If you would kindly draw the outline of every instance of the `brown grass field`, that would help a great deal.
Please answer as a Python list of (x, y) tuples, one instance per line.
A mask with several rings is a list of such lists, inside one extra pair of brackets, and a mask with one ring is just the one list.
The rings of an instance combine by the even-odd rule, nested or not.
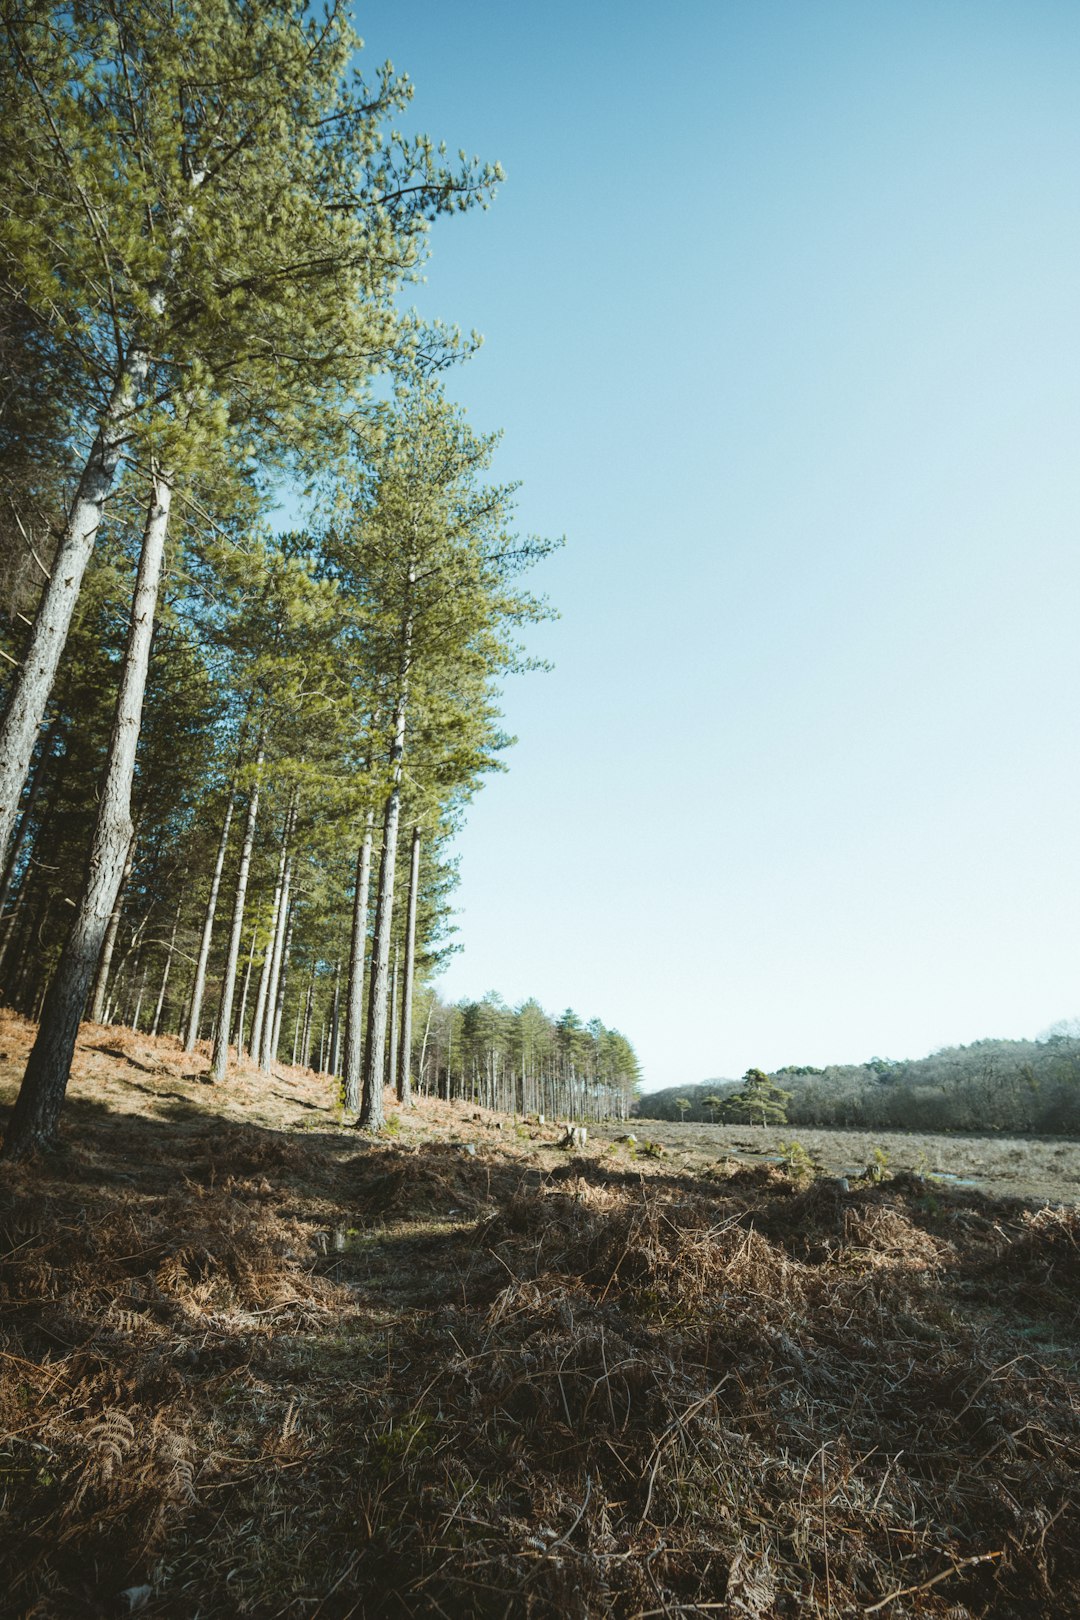
[[(700, 1137), (711, 1128), (636, 1124), (637, 1147), (596, 1132), (580, 1156), (559, 1150), (554, 1133), (460, 1107), (424, 1102), (376, 1142), (340, 1125), (329, 1083), (301, 1071), (243, 1072), (216, 1089), (173, 1042), (85, 1026), (59, 1149), (42, 1163), (0, 1168), (0, 1615), (40, 1620), (139, 1614), (186, 1620), (439, 1616), (738, 1620), (795, 1617), (973, 1620), (1080, 1616), (1080, 1228), (1073, 1160), (1047, 1155), (1003, 1197), (906, 1173), (891, 1146), (886, 1180), (840, 1183), (730, 1157), (768, 1144)], [(0, 1107), (13, 1098), (32, 1028), (0, 1015)], [(950, 1143), (949, 1169), (976, 1168), (966, 1146)], [(663, 1133), (680, 1133), (660, 1157), (643, 1150)]]
[(857, 1176), (873, 1163), (876, 1149), (883, 1153), (889, 1173), (909, 1172), (934, 1181), (958, 1180), (994, 1195), (1042, 1199), (1055, 1203), (1080, 1201), (1080, 1141), (1049, 1137), (1012, 1137), (994, 1133), (984, 1136), (855, 1130), (823, 1130), (795, 1125), (772, 1127), (672, 1123), (642, 1118), (628, 1127), (642, 1142), (653, 1141), (697, 1165), (726, 1155), (751, 1162), (781, 1157), (793, 1140), (798, 1142), (818, 1167), (834, 1175)]

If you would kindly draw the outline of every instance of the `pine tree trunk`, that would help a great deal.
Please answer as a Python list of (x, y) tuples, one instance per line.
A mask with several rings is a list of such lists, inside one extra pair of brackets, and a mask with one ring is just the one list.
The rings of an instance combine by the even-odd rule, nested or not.
[(301, 1065), (307, 1069), (309, 1065), (312, 1030), (315, 975), (315, 964), (313, 960), (308, 988), (304, 1017), (303, 1035), (301, 1045)]
[(271, 940), (267, 986), (262, 1025), (257, 1041), (253, 1041), (253, 1056), (261, 1069), (268, 1071), (276, 1051), (274, 1027), (277, 996), (290, 911), (290, 893), (292, 868), (291, 839), (296, 813), (295, 793), (291, 795), (283, 831), (279, 869), (280, 895), (277, 911), (277, 924)]
[(393, 910), (397, 836), (400, 813), (400, 787), (395, 785), (386, 801), (370, 976), (367, 1026), (363, 1066), (363, 1092), (359, 1124), (362, 1129), (380, 1131), (384, 1122), (383, 1083), (385, 1070), (389, 983), (390, 937)]
[(361, 1081), (363, 996), (369, 891), (372, 854), (374, 813), (369, 811), (366, 818), (365, 835), (358, 853), (353, 911), (346, 1004), (346, 1029), (344, 1067), (344, 1109), (352, 1113), (359, 1111), (361, 1096)]
[[(428, 1009), (418, 1066), (418, 1079), (421, 1091), (430, 1094), (431, 1088), (425, 1084), (426, 1064), (433, 1012), (436, 1002), (434, 994), (429, 996)], [(437, 1078), (438, 1074), (437, 1051), (436, 1052), (436, 1082), (434, 1090), (437, 1096), (438, 1088)]]
[[(130, 806), (133, 774), (172, 492), (171, 482), (155, 467), (110, 744), (86, 882), (73, 925), (42, 1007), (40, 1028), (31, 1053), (4, 1144), (4, 1158), (15, 1159), (52, 1142), (58, 1125), (85, 1002), (117, 895), (133, 834)], [(101, 502), (109, 486), (101, 483)]]
[[(123, 1023), (121, 1013), (131, 1002), (138, 963), (142, 960), (142, 938), (152, 913), (152, 906), (133, 929), (114, 976), (114, 983), (110, 1005), (105, 1011), (104, 1022)], [(136, 824), (116, 906), (113, 915), (122, 921), (124, 900), (130, 879), (134, 850), (137, 845), (138, 829)], [(119, 992), (121, 983), (124, 988), (124, 993)]]
[(244, 1034), (247, 1004), (258, 930), (257, 925), (253, 930), (243, 984), (240, 1007), (236, 1025), (235, 1038), (238, 1061), (243, 1058), (245, 1049)]
[(106, 997), (110, 972), (123, 911), (123, 903), (132, 870), (135, 850), (136, 830), (133, 826), (120, 882), (108, 924), (94, 980), (89, 1017), (89, 1022), (100, 1023), (106, 1021)]
[(59, 721), (54, 720), (43, 740), (38, 759), (32, 773), (27, 798), (22, 810), (17, 831), (12, 839), (11, 846), (0, 887), (0, 915), (7, 905), (18, 863), (19, 856), (32, 822), (33, 813), (60, 735)]
[(400, 1037), (398, 1051), (397, 1097), (404, 1106), (412, 1106), (410, 1065), (411, 1061), (413, 982), (415, 967), (415, 938), (418, 894), (421, 833), (419, 827), (414, 827), (411, 846), (410, 877), (407, 910), (404, 971), (401, 1000), (402, 1004)]
[[(54, 898), (41, 888), (41, 892), (28, 897), (33, 899), (33, 904), (25, 904), (25, 916), (5, 955), (5, 977), (10, 967), (11, 986), (10, 1001), (20, 1011), (25, 1010), (28, 999), (37, 1000), (29, 996), (32, 977), (30, 950), (33, 939), (42, 935)], [(44, 982), (39, 989), (48, 988)]]
[(136, 346), (129, 350), (85, 464), (35, 620), (23, 662), (15, 678), (0, 731), (0, 858), (7, 852), (30, 763), (70, 627), (71, 619), (107, 500), (114, 483), (131, 412), (143, 390), (150, 361), (146, 349)]
[(278, 873), (273, 898), (268, 935), (261, 966), (249, 1045), (249, 1055), (257, 1064), (261, 1050), (271, 971), (276, 942), (285, 864), (287, 853), (283, 844), (280, 852)]
[(273, 1019), (268, 1061), (265, 1067), (269, 1071), (278, 1058), (288, 967), (290, 957), (293, 928), (292, 916), (290, 911), (283, 947), (275, 1010)]
[(260, 778), (264, 755), (263, 739), (260, 735), (255, 762), (255, 775), (249, 799), (234, 903), (232, 923), (219, 1009), (215, 1026), (210, 1077), (215, 1083), (224, 1080), (227, 1068), (231, 1019), (247, 889), (255, 832), (260, 790)]
[(150, 1034), (156, 1037), (159, 1031), (177, 935), (184, 903), (183, 886), (187, 875), (186, 870), (181, 880), (181, 898), (176, 911), (167, 949), (163, 973)]
[(387, 1044), (384, 1086), (391, 1090), (394, 1086), (394, 1067), (397, 1047), (398, 1027), (399, 952), (399, 947), (394, 944), (393, 965), (390, 977), (390, 992), (389, 1037)]
[(332, 1075), (337, 1075), (338, 1069), (340, 1038), (340, 978), (341, 962), (340, 957), (335, 960), (335, 974), (328, 1049), (323, 1061), (325, 1069)]
[(387, 1006), (390, 988), (390, 925), (393, 919), (393, 868), (397, 859), (397, 834), (402, 806), (402, 793), (396, 785), (389, 796), (382, 821), (382, 856), (379, 862), (379, 895), (376, 900), (376, 930), (371, 948), (371, 984), (368, 989), (368, 1037), (364, 1043), (364, 1092), (358, 1125), (365, 1131), (381, 1131), (384, 1120), (382, 1090), (387, 1054)]
[(275, 1044), (275, 1024), (278, 1013), (278, 994), (281, 982), (285, 945), (291, 919), (290, 911), (291, 861), (287, 857), (282, 882), (282, 892), (277, 924), (271, 946), (263, 1024), (255, 1054), (260, 1069), (268, 1071), (273, 1060)]
[(408, 573), (409, 586), (402, 624), (401, 653), (393, 738), (390, 751), (391, 787), (384, 808), (383, 837), (372, 953), (363, 1072), (363, 1093), (358, 1127), (377, 1132), (384, 1125), (383, 1079), (386, 1056), (386, 1035), (390, 937), (393, 914), (395, 867), (401, 803), (401, 782), (405, 744), (413, 627), (411, 593), (416, 566), (410, 561)]
[(142, 972), (130, 1025), (133, 1031), (137, 1032), (140, 1013), (145, 991), (148, 968), (144, 960), (142, 967)]
[(286, 861), (278, 923), (271, 964), (263, 1031), (258, 1056), (259, 1067), (268, 1073), (276, 1056), (278, 1039), (275, 1029), (279, 1016), (279, 991), (283, 994), (284, 961), (291, 920), (290, 892), (291, 886), (292, 862), (290, 854)]
[(197, 1042), (203, 1002), (207, 967), (211, 948), (212, 936), (234, 805), (236, 774), (235, 769), (229, 785), (226, 808), (204, 921), (191, 995), (184, 1046), (185, 1053), (192, 1053)]

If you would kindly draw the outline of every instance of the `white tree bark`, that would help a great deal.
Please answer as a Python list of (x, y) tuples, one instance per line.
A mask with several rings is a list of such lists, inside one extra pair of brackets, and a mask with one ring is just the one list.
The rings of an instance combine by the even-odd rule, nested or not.
[(155, 467), (103, 786), (91, 849), (88, 875), (70, 934), (44, 1001), (38, 1035), (31, 1053), (5, 1141), (4, 1157), (17, 1158), (53, 1140), (63, 1103), (83, 1009), (116, 898), (133, 833), (130, 804), (135, 760), (172, 494), (171, 479)]
[(131, 1020), (131, 1029), (137, 1032), (140, 1013), (145, 992), (148, 969), (148, 965), (144, 962)]
[(338, 1070), (340, 1039), (340, 976), (341, 962), (339, 957), (335, 962), (335, 971), (333, 997), (328, 1043), (323, 1062), (323, 1069), (336, 1076)]
[(277, 878), (274, 892), (268, 933), (261, 966), (248, 1048), (251, 1059), (257, 1063), (261, 1052), (271, 970), (276, 942), (287, 851), (283, 840), (280, 852)]
[(22, 665), (16, 676), (0, 731), (0, 858), (7, 852), (35, 742), (41, 726), (85, 572), (107, 500), (114, 483), (133, 408), (138, 404), (144, 388), (150, 359), (145, 349), (137, 346), (130, 349), (120, 371), (85, 464), (35, 620)]
[(413, 828), (410, 862), (410, 876), (407, 909), (404, 972), (401, 996), (401, 1022), (397, 1063), (397, 1097), (404, 1106), (412, 1106), (411, 1065), (413, 983), (415, 968), (415, 940), (418, 894), (421, 834), (419, 826)]
[(207, 905), (189, 1006), (184, 1046), (185, 1053), (192, 1052), (197, 1042), (214, 923), (233, 812), (236, 783), (235, 770), (229, 784), (226, 808)]
[(258, 931), (257, 925), (252, 931), (251, 941), (242, 989), (240, 1007), (236, 1023), (234, 1043), (237, 1049), (238, 1062), (243, 1058), (245, 1049), (244, 1036), (247, 1005)]
[(122, 915), (124, 897), (131, 874), (135, 852), (136, 830), (133, 825), (123, 870), (105, 935), (93, 985), (89, 1018), (91, 1022), (99, 1023), (107, 1021), (106, 997), (111, 966)]
[(162, 978), (150, 1034), (156, 1037), (159, 1032), (167, 987), (169, 980), (176, 939), (184, 903), (183, 886), (187, 874), (185, 872), (181, 881), (181, 897), (177, 907), (167, 948)]
[(391, 748), (392, 786), (384, 808), (383, 833), (371, 966), (367, 1026), (363, 1066), (363, 1091), (359, 1122), (360, 1129), (379, 1131), (384, 1123), (383, 1081), (385, 1068), (389, 978), (390, 938), (393, 913), (396, 856), (401, 800), (401, 778), (407, 706), (407, 687), (403, 681), (395, 716), (394, 740)]
[(216, 1083), (224, 1080), (227, 1068), (231, 1019), (247, 889), (259, 802), (261, 772), (264, 756), (263, 740), (260, 735), (255, 762), (255, 775), (249, 799), (234, 903), (232, 924), (220, 1004), (215, 1027), (210, 1078)]
[(311, 1047), (313, 1015), (314, 1007), (314, 991), (316, 967), (313, 960), (310, 975), (304, 1012), (303, 1031), (301, 1046), (301, 1067), (309, 1067)]
[(370, 879), (372, 855), (374, 811), (367, 812), (364, 837), (358, 853), (351, 936), (346, 1004), (346, 1028), (344, 1070), (344, 1106), (347, 1112), (358, 1112), (361, 1098), (361, 1079), (363, 995)]
[(290, 959), (293, 925), (291, 907), (288, 916), (288, 926), (285, 935), (272, 1029), (268, 1062), (266, 1066), (268, 1071), (277, 1060), (283, 1012), (288, 965)]
[(277, 1040), (274, 1028), (277, 1020), (279, 989), (283, 989), (282, 982), (286, 941), (291, 920), (290, 901), (292, 859), (290, 853), (286, 860), (277, 928), (271, 962), (263, 1029), (257, 1057), (260, 1068), (268, 1072), (276, 1054)]

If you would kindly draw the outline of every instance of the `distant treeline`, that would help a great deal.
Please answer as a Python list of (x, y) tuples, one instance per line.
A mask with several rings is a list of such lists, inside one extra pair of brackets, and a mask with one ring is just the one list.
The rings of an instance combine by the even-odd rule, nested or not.
[[(1054, 1033), (1035, 1041), (987, 1040), (945, 1049), (918, 1060), (871, 1059), (859, 1065), (789, 1066), (772, 1072), (771, 1078), (792, 1095), (787, 1105), (787, 1120), (793, 1125), (935, 1131), (997, 1131), (1080, 1135), (1080, 1039), (1075, 1034)], [(698, 1085), (668, 1088), (642, 1097), (636, 1110), (642, 1118), (709, 1122), (717, 1111), (708, 1099), (723, 1099), (742, 1083), (734, 1080), (711, 1080)]]
[(585, 1022), (570, 1008), (554, 1019), (533, 999), (511, 1009), (493, 992), (477, 1002), (444, 1003), (430, 990), (420, 992), (413, 1058), (419, 1091), (446, 1099), (460, 1099), (507, 1112), (580, 1120), (628, 1119), (641, 1071), (633, 1048), (626, 1037), (595, 1019)]

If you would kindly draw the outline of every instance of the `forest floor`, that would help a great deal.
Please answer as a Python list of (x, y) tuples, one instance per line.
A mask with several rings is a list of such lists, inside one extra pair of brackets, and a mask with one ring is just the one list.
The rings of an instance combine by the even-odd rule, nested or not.
[[(1080, 1210), (1066, 1200), (1048, 1205), (900, 1174), (849, 1183), (687, 1149), (660, 1153), (609, 1132), (571, 1156), (555, 1133), (458, 1105), (423, 1102), (374, 1141), (341, 1124), (330, 1083), (300, 1070), (244, 1071), (217, 1088), (174, 1041), (85, 1025), (58, 1149), (41, 1162), (0, 1167), (0, 1615), (50, 1620), (138, 1613), (175, 1619), (345, 1620), (350, 1616), (770, 1619), (775, 1616), (1074, 1620), (1080, 1613)], [(0, 1014), (0, 1106), (13, 1099), (33, 1028)]]

